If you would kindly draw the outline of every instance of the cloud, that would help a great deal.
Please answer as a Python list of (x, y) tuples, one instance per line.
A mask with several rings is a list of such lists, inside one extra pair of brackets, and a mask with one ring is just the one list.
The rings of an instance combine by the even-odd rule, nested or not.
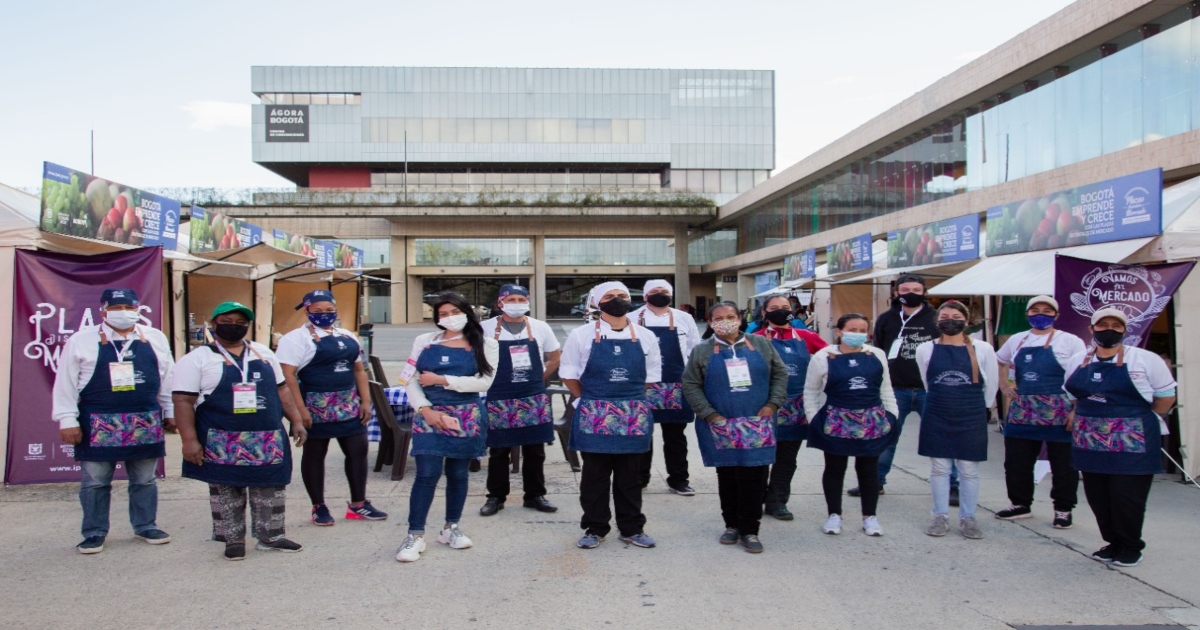
[(193, 101), (181, 108), (193, 116), (192, 129), (209, 132), (216, 131), (225, 127), (242, 128), (249, 128), (251, 124), (251, 105), (243, 103), (214, 101)]
[(826, 85), (830, 85), (849, 84), (855, 82), (856, 77), (852, 75), (846, 75), (842, 76), (832, 77), (825, 82)]
[(954, 57), (955, 60), (966, 63), (971, 61), (985, 54), (988, 51), (963, 51)]

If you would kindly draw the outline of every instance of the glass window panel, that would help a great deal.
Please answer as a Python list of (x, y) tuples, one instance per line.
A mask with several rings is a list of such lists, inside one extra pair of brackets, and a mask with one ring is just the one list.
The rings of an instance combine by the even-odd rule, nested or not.
[(470, 172), (468, 179), (468, 183), (473, 186), (482, 186), (486, 184), (486, 177), (484, 173), (474, 172)]
[(475, 142), (474, 135), (474, 120), (467, 118), (452, 119), (455, 121), (458, 142)]
[(490, 186), (499, 186), (503, 184), (503, 178), (501, 173), (486, 173), (485, 176), (486, 184)]
[(633, 185), (640, 187), (649, 187), (651, 184), (650, 178), (650, 174), (646, 173), (635, 173), (633, 176)]
[(612, 142), (624, 144), (629, 142), (629, 121), (625, 119), (615, 119), (611, 121), (612, 137)]
[(406, 136), (400, 139), (402, 142), (415, 143), (423, 142), (423, 125), (421, 119), (416, 119), (410, 118), (405, 120), (405, 130)]
[(450, 186), (453, 182), (452, 173), (435, 173), (435, 181), (438, 186)]
[(628, 121), (629, 129), (629, 142), (635, 144), (643, 144), (646, 142), (645, 137), (645, 121), (640, 119), (633, 119)]
[(508, 119), (497, 118), (495, 119), (491, 119), (492, 135), (492, 142), (497, 143), (505, 143), (509, 141), (508, 126)]
[(400, 118), (387, 118), (387, 142), (403, 142), (405, 125), (405, 120)]
[(473, 132), (474, 142), (483, 143), (488, 143), (492, 142), (492, 128), (489, 119), (473, 119)]
[(502, 184), (506, 186), (516, 186), (520, 184), (519, 174), (514, 173), (503, 173), (501, 178), (502, 180)]
[(457, 126), (456, 119), (450, 118), (442, 118), (438, 120), (439, 126), (440, 142), (445, 143), (451, 143), (458, 142), (457, 135)]
[(403, 186), (405, 174), (401, 172), (390, 172), (385, 174), (385, 184), (392, 186)]
[(600, 182), (601, 186), (608, 187), (612, 187), (616, 186), (618, 182), (617, 178), (617, 174), (613, 173), (602, 173)]
[(685, 176), (685, 183), (684, 188), (694, 192), (701, 192), (704, 188), (704, 182), (703, 171), (699, 170), (688, 170), (677, 173)]
[(545, 119), (543, 122), (543, 141), (547, 143), (556, 143), (560, 142), (560, 121), (557, 119)]
[(719, 171), (713, 170), (705, 170), (703, 173), (703, 192), (714, 193), (720, 192), (720, 175)]
[(618, 173), (617, 178), (616, 185), (620, 187), (632, 187), (634, 184), (634, 174), (630, 173)]
[(739, 192), (737, 188), (737, 171), (725, 170), (720, 171), (720, 188), (718, 192), (725, 193), (734, 193)]
[(508, 141), (515, 143), (522, 143), (526, 142), (526, 123), (525, 119), (513, 118), (508, 120)]
[(292, 104), (310, 104), (310, 95), (306, 94), (292, 94)]
[[(535, 173), (534, 176), (534, 182), (536, 185), (547, 186), (552, 184), (552, 174), (548, 173)], [(553, 125), (556, 127), (558, 125)]]
[(597, 173), (583, 173), (583, 186), (599, 186), (601, 183), (601, 174)]
[(276, 104), (294, 104), (293, 98), (293, 94), (276, 94)]
[(310, 103), (316, 105), (323, 105), (328, 104), (328, 96), (324, 94), (311, 94), (310, 97)]
[(532, 143), (543, 143), (543, 129), (544, 125), (542, 119), (526, 119), (526, 141)]
[(753, 175), (754, 185), (760, 184), (768, 179), (768, 171), (762, 170), (752, 171)]
[(422, 142), (427, 143), (436, 143), (441, 141), (440, 136), (440, 129), (439, 120), (434, 118), (426, 118), (422, 120)]
[(465, 186), (469, 184), (468, 173), (457, 172), (451, 174), (452, 178), (452, 184), (455, 186)]
[(566, 187), (570, 185), (570, 179), (568, 173), (552, 173), (550, 177), (552, 185), (556, 187)]
[(576, 122), (577, 126), (578, 140), (579, 143), (591, 143), (595, 142), (593, 119), (577, 119)]
[(260, 96), (260, 100), (262, 104), (275, 104), (275, 95), (270, 93), (265, 93)]
[(1193, 86), (1189, 82), (1192, 41), (1191, 24), (1185, 23), (1166, 30), (1144, 42), (1144, 100), (1143, 104), (1144, 128), (1144, 140), (1148, 142), (1178, 134), (1191, 128), (1191, 94)]
[(559, 131), (560, 141), (564, 143), (574, 143), (578, 141), (576, 122), (574, 118), (559, 119)]
[(612, 143), (612, 121), (609, 119), (593, 119), (595, 143)]
[(530, 264), (531, 243), (529, 239), (415, 239), (416, 257), (416, 265), (447, 266), (481, 266), (488, 265), (521, 266)]
[(1103, 85), (1102, 106), (1102, 126), (1103, 150), (1105, 154), (1141, 144), (1143, 136), (1142, 129), (1142, 72), (1143, 42), (1139, 42), (1126, 49), (1115, 53), (1100, 61)]
[(742, 170), (737, 172), (737, 192), (743, 192), (750, 189), (754, 184), (752, 171)]
[(328, 97), (328, 104), (333, 105), (342, 105), (346, 103), (346, 95), (342, 94), (329, 94)]
[(351, 105), (361, 105), (361, 94), (352, 94), (347, 96), (346, 104)]

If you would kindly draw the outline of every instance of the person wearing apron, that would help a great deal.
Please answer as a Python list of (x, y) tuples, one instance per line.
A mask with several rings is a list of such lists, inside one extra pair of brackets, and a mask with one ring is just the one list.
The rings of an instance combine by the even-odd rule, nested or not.
[(1145, 542), (1141, 539), (1147, 501), (1154, 474), (1162, 472), (1161, 455), (1164, 415), (1170, 411), (1176, 401), (1176, 384), (1166, 363), (1158, 355), (1140, 348), (1122, 344), (1127, 324), (1127, 315), (1115, 308), (1103, 308), (1092, 314), (1091, 325), (1095, 348), (1072, 358), (1067, 371), (1065, 390), (1076, 399), (1071, 431), (1074, 467), (1082, 472), (1085, 495), (1106, 545), (1092, 554), (1093, 559), (1118, 566), (1131, 567), (1141, 563)]
[(274, 354), (265, 346), (244, 340), (255, 314), (247, 307), (235, 302), (224, 302), (215, 308), (212, 315), (215, 343), (194, 349), (178, 362), (173, 376), (173, 397), (183, 453), (182, 476), (209, 483), (214, 540), (225, 542), (225, 559), (238, 561), (245, 558), (246, 527), (245, 512), (249, 501), (253, 535), (257, 540), (256, 549), (264, 551), (299, 552), (303, 547), (285, 537), (285, 488), (291, 481), (292, 453), (281, 419), (287, 416), (296, 447), (303, 446), (307, 433)]
[[(654, 420), (661, 432), (663, 457), (667, 473), (667, 486), (673, 494), (690, 497), (696, 493), (689, 484), (687, 453), (688, 448), (685, 430), (695, 417), (682, 392), (682, 376), (692, 349), (700, 342), (700, 336), (693, 318), (683, 311), (670, 307), (673, 291), (672, 285), (663, 278), (646, 281), (642, 292), (647, 304), (630, 315), (639, 325), (653, 332), (658, 341), (663, 364), (661, 382), (652, 384), (647, 390), (646, 395), (654, 410)], [(651, 480), (654, 452), (652, 447), (646, 454), (642, 469), (642, 488), (646, 488)]]
[(94, 554), (103, 551), (109, 524), (112, 479), (119, 462), (123, 462), (129, 481), (130, 521), (136, 538), (153, 545), (169, 543), (172, 538), (156, 525), (157, 501), (156, 466), (165, 453), (163, 428), (175, 426), (169, 388), (173, 362), (166, 337), (158, 330), (138, 325), (140, 302), (133, 289), (105, 289), (101, 297), (102, 324), (83, 328), (71, 336), (60, 354), (53, 391), (53, 417), (60, 425), (60, 439), (73, 447), (73, 455), (82, 470), (79, 498), (83, 513), (81, 532), (84, 540), (75, 547), (80, 554)]
[(774, 462), (776, 447), (774, 415), (786, 400), (788, 370), (769, 340), (761, 336), (741, 334), (741, 312), (734, 304), (722, 302), (711, 307), (708, 316), (715, 335), (693, 349), (684, 378), (684, 393), (693, 409), (703, 418), (696, 426), (697, 441), (705, 467), (716, 467), (720, 504), (726, 530), (717, 539), (722, 544), (739, 544), (749, 553), (763, 552), (759, 531), (769, 466)]
[(848, 313), (839, 318), (836, 325), (838, 344), (819, 350), (807, 368), (804, 392), (805, 413), (813, 418), (809, 431), (809, 447), (824, 451), (825, 466), (822, 481), (828, 516), (823, 528), (824, 533), (834, 535), (842, 532), (842, 491), (849, 457), (854, 457), (862, 511), (862, 530), (869, 536), (882, 536), (882, 530), (876, 514), (880, 486), (877, 469), (879, 456), (891, 442), (891, 434), (897, 427), (897, 406), (889, 375), (886, 354), (880, 349), (866, 345), (870, 325), (866, 317), (857, 313)]
[(791, 486), (797, 466), (797, 457), (802, 444), (808, 433), (808, 419), (805, 413), (803, 398), (806, 374), (812, 354), (829, 345), (815, 333), (791, 327), (791, 302), (784, 296), (773, 296), (764, 303), (762, 317), (766, 325), (754, 333), (769, 338), (787, 367), (788, 373), (788, 399), (776, 415), (777, 425), (776, 429), (777, 449), (775, 462), (771, 468), (765, 496), (765, 512), (780, 520), (792, 521), (794, 517), (787, 507), (791, 492)]
[(546, 513), (556, 512), (558, 508), (547, 500), (544, 473), (545, 445), (554, 441), (554, 428), (551, 400), (546, 391), (546, 379), (557, 370), (561, 351), (554, 333), (546, 323), (529, 317), (529, 297), (527, 288), (514, 284), (505, 284), (500, 289), (496, 304), (503, 314), (481, 323), (485, 337), (489, 336), (499, 344), (499, 364), (491, 388), (487, 391), (488, 445), (487, 499), (480, 509), (480, 515), (491, 516), (501, 510), (510, 491), (509, 472), (510, 453), (520, 449), (522, 478), (524, 490), (523, 506)]
[(611, 529), (609, 502), (610, 484), (620, 541), (642, 548), (654, 547), (657, 542), (643, 531), (647, 519), (642, 512), (641, 464), (653, 438), (653, 414), (645, 395), (646, 386), (661, 379), (661, 356), (655, 334), (631, 321), (627, 315), (631, 307), (628, 289), (622, 283), (613, 281), (599, 284), (590, 293), (589, 302), (600, 309), (601, 315), (596, 322), (579, 327), (570, 334), (564, 346), (560, 372), (564, 384), (577, 399), (570, 435), (570, 449), (582, 453), (583, 464), (580, 481), (581, 527), (585, 532), (576, 545), (583, 550), (600, 546)]
[(336, 439), (345, 457), (344, 468), (351, 496), (345, 515), (346, 520), (386, 520), (387, 514), (375, 508), (366, 498), (369, 444), (366, 426), (371, 416), (369, 381), (362, 360), (361, 346), (351, 331), (336, 327), (337, 309), (333, 293), (325, 290), (315, 290), (305, 295), (297, 310), (304, 309), (309, 322), (283, 336), (279, 341), (277, 352), (289, 389), (303, 418), (308, 434), (301, 459), (301, 475), (312, 505), (311, 521), (318, 526), (332, 526), (335, 522), (324, 500), (325, 459), (331, 439)]
[(1001, 389), (1010, 401), (1004, 429), (1005, 455), (1004, 465), (1006, 486), (1011, 505), (995, 514), (997, 519), (1012, 520), (1031, 518), (1035, 490), (1034, 467), (1044, 447), (1048, 455), (1052, 476), (1051, 496), (1054, 512), (1053, 527), (1059, 529), (1072, 528), (1072, 511), (1077, 501), (1079, 474), (1072, 466), (1070, 436), (1065, 426), (1073, 404), (1063, 389), (1066, 363), (1075, 355), (1085, 351), (1084, 343), (1076, 335), (1053, 328), (1059, 312), (1057, 301), (1052, 297), (1043, 295), (1032, 298), (1027, 305), (1027, 316), (1032, 330), (1012, 335), (996, 354), (1002, 368), (1010, 377), (1002, 380)]
[(979, 539), (984, 536), (975, 517), (980, 484), (978, 463), (987, 460), (988, 437), (987, 430), (988, 409), (994, 400), (998, 385), (998, 368), (994, 351), (989, 343), (967, 337), (964, 333), (969, 315), (968, 308), (958, 301), (948, 300), (937, 309), (937, 328), (941, 336), (918, 347), (916, 357), (927, 392), (919, 434), (918, 454), (931, 458), (932, 523), (926, 530), (927, 535), (938, 537), (946, 535), (949, 526), (950, 470), (955, 465), (960, 475), (959, 525), (961, 534), (967, 539)]
[(460, 530), (459, 525), (468, 490), (469, 463), (484, 454), (488, 431), (487, 407), (481, 395), (492, 385), (498, 362), (498, 342), (484, 337), (473, 307), (458, 293), (444, 292), (433, 302), (434, 324), (441, 330), (418, 337), (399, 381), (404, 383), (410, 404), (417, 412), (413, 420), (412, 455), (416, 461), (417, 471), (409, 501), (408, 532), (396, 555), (396, 561), (409, 562), (419, 560), (426, 547), (424, 534), (437, 483), (444, 473), (446, 478), (446, 504), (445, 523), (436, 541), (453, 549), (465, 549), (473, 546), (473, 541)]

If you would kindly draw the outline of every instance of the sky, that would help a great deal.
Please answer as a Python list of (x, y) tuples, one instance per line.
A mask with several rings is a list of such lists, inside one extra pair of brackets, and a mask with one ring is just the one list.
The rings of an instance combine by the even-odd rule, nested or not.
[(95, 174), (136, 187), (285, 187), (288, 182), (251, 162), (250, 105), (258, 101), (249, 90), (251, 65), (463, 66), (768, 69), (776, 72), (776, 169), (777, 173), (1069, 4), (1063, 0), (909, 0), (722, 2), (706, 0), (611, 0), (601, 3), (534, 1), (344, 1), (230, 2), (224, 0), (190, 3), (61, 0), (57, 2), (9, 2), (0, 11), (0, 183), (37, 188), (44, 160), (87, 171), (90, 163), (89, 131), (95, 129)]

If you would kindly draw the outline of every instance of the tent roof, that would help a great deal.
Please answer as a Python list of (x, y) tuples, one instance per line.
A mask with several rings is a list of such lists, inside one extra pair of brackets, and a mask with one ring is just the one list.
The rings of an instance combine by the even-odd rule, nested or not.
[(1194, 258), (1200, 258), (1200, 177), (1196, 177), (1167, 188), (1163, 193), (1162, 223), (1164, 227), (1163, 234), (1134, 257), (1133, 262), (1148, 262)]
[(173, 269), (198, 275), (220, 276), (243, 279), (254, 279), (256, 270), (255, 266), (223, 261), (214, 261), (190, 255), (184, 252), (164, 250), (164, 256), (171, 264)]
[(247, 246), (233, 249), (199, 253), (192, 254), (195, 256), (213, 261), (223, 261), (255, 265), (274, 264), (292, 264), (315, 260), (314, 257), (293, 253), (273, 246), (264, 241)]
[(0, 183), (0, 246), (20, 247), (25, 246), (35, 246), (40, 237), (40, 231), (38, 227), (40, 207), (40, 200), (36, 197)]

